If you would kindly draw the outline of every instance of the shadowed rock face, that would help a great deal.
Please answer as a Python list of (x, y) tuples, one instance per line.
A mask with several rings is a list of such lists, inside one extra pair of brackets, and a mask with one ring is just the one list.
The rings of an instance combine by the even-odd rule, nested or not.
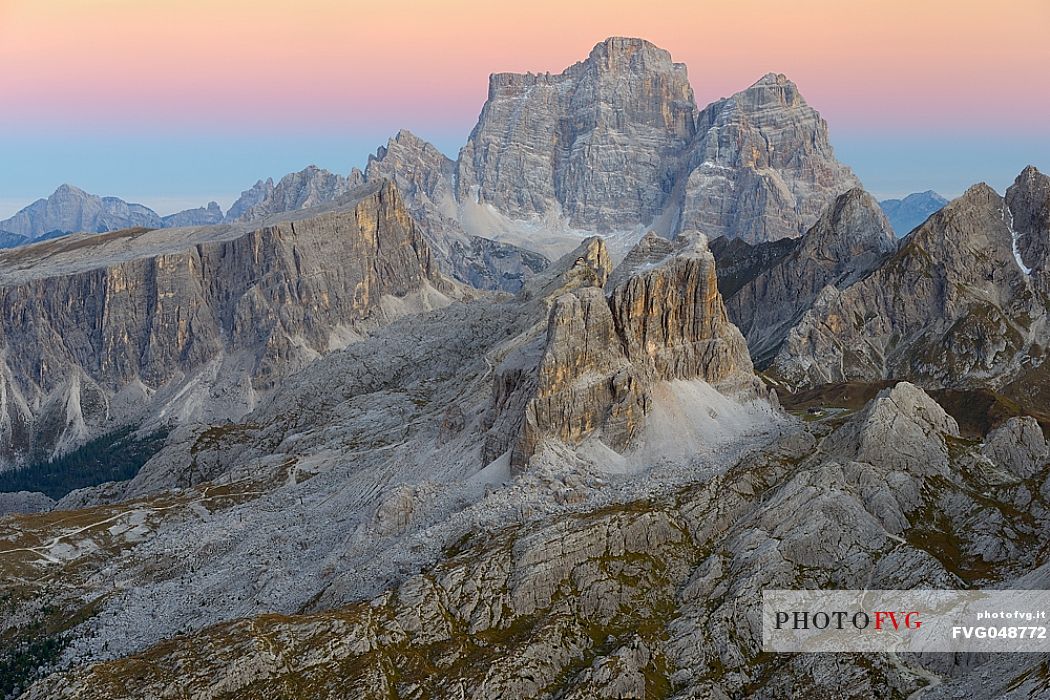
[(694, 101), (684, 65), (673, 63), (668, 52), (640, 39), (611, 38), (594, 47), (588, 58), (557, 75), (496, 73), (490, 78), (489, 95), (479, 120), (459, 156), (457, 190), (459, 197), (485, 203), (514, 218), (527, 218), (559, 209), (575, 227), (598, 231), (625, 228), (650, 221), (665, 205), (679, 153), (694, 136)]
[[(1, 401), (6, 463), (69, 448), (105, 426), (161, 410), (175, 419), (202, 418), (213, 412), (235, 418), (254, 404), (256, 393), (267, 391), (277, 380), (325, 352), (355, 327), (363, 329), (390, 316), (383, 299), (408, 296), (443, 284), (426, 247), (392, 183), (370, 186), (350, 210), (266, 227), (225, 240), (186, 244), (182, 248), (151, 255), (151, 233), (111, 234), (87, 238), (68, 238), (14, 251), (0, 258), (0, 269), (28, 268), (31, 274), (21, 279), (8, 274), (0, 293), (0, 344), (3, 348)], [(142, 252), (122, 261), (110, 262), (103, 252), (117, 245)], [(71, 257), (79, 267), (48, 274), (47, 265)]]
[(1033, 270), (1047, 270), (1050, 265), (1050, 197), (1050, 177), (1042, 173), (1033, 166), (1028, 166), (1015, 180), (1006, 193), (1006, 201), (1012, 216), (1011, 226), (1017, 237), (1017, 250), (1025, 266)]
[(1023, 256), (1036, 263), (1038, 246), (1050, 235), (1040, 216), (1045, 179), (1031, 168), (1012, 188), (1006, 201), (986, 185), (976, 185), (917, 228), (872, 274), (848, 288), (826, 287), (787, 338), (774, 363), (774, 370), (789, 381), (811, 383), (859, 379), (868, 380), (908, 377), (933, 386), (1002, 385), (1024, 368), (1041, 366), (1046, 353), (1047, 273), (1028, 268)]
[(875, 200), (858, 187), (841, 195), (799, 242), (790, 253), (727, 297), (727, 308), (731, 319), (746, 336), (753, 359), (761, 366), (768, 364), (776, 354), (789, 331), (828, 285), (843, 289), (858, 281), (877, 267), (897, 247), (892, 230)]

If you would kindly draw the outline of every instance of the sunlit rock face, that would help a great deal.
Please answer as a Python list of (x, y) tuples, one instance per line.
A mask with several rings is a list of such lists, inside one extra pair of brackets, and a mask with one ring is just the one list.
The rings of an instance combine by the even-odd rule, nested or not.
[(827, 123), (806, 102), (793, 82), (783, 75), (770, 73), (746, 90), (707, 106), (697, 117), (697, 134), (684, 174), (684, 197), (681, 210), (680, 229), (698, 228), (713, 239), (721, 236), (738, 237), (750, 242), (772, 241), (785, 237), (798, 237), (811, 227), (836, 196), (860, 184), (850, 169), (836, 160), (829, 140)]
[(502, 420), (486, 455), (494, 458), (500, 448), (511, 447), (511, 466), (521, 469), (547, 439), (575, 446), (593, 435), (618, 452), (627, 449), (641, 435), (652, 403), (652, 388), (660, 382), (692, 378), (714, 384), (741, 377), (754, 378), (744, 338), (729, 320), (718, 290), (713, 258), (702, 235), (689, 233), (670, 242), (652, 234), (643, 239), (616, 270), (610, 273), (602, 239), (593, 238), (565, 261), (566, 270), (545, 287), (552, 301), (545, 331), (500, 366), (493, 404), (510, 412), (524, 409), (521, 421)]
[(599, 232), (630, 227), (653, 220), (667, 202), (680, 154), (694, 136), (695, 103), (684, 65), (673, 62), (668, 52), (640, 39), (611, 38), (597, 45), (585, 60), (556, 75), (498, 73), (490, 78), (489, 95), (479, 120), (459, 156), (457, 190), (459, 197), (488, 204), (512, 218), (527, 218), (558, 210), (576, 227)]

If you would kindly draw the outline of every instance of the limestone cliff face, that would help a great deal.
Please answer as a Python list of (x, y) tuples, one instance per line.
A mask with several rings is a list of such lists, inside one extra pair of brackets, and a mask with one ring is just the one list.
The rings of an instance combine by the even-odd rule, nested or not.
[(648, 263), (630, 271), (624, 281), (611, 290), (609, 299), (614, 320), (623, 340), (628, 359), (645, 370), (646, 375), (658, 380), (699, 378), (715, 384), (738, 372), (751, 373), (753, 368), (741, 335), (728, 318), (722, 298), (718, 291), (714, 259), (701, 236), (685, 236), (678, 237), (670, 255), (655, 263)]
[(454, 185), (456, 164), (431, 144), (406, 130), (401, 130), (370, 158), (365, 173), (366, 180), (389, 179), (395, 181), (403, 194), (409, 210), (418, 223), (440, 267), (450, 275), (476, 288), (517, 292), (534, 276), (546, 268), (550, 261), (540, 254), (482, 236), (467, 234), (460, 223)]
[(785, 237), (798, 237), (811, 227), (836, 196), (860, 184), (850, 169), (835, 160), (826, 122), (806, 103), (794, 83), (781, 74), (769, 74), (744, 91), (710, 105), (697, 116), (697, 134), (685, 172), (680, 224), (681, 229), (699, 229), (712, 238), (721, 236), (740, 237), (749, 242), (773, 241)]
[[(492, 395), (484, 424), (486, 433), (482, 456), (486, 464), (510, 450), (512, 463), (521, 466), (528, 460), (542, 436), (554, 423), (552, 417), (559, 411), (567, 415), (572, 412), (572, 407), (556, 405), (558, 401), (572, 401), (572, 392), (562, 392), (557, 381), (540, 390), (540, 367), (546, 362), (548, 370), (543, 375), (548, 379), (557, 373), (556, 362), (546, 359), (553, 355), (577, 355), (582, 362), (596, 352), (602, 354), (601, 364), (608, 361), (603, 342), (588, 337), (593, 332), (599, 332), (604, 328), (603, 320), (583, 319), (582, 312), (598, 313), (601, 309), (589, 303), (584, 306), (570, 303), (575, 291), (602, 288), (608, 281), (612, 266), (606, 245), (600, 237), (590, 237), (531, 281), (518, 296), (525, 309), (525, 323), (532, 323), (509, 350), (495, 369)], [(532, 404), (538, 392), (545, 396), (546, 405), (537, 407)], [(572, 331), (583, 332), (584, 336), (572, 335)]]
[(522, 219), (560, 210), (575, 227), (596, 231), (626, 228), (650, 221), (665, 205), (680, 151), (690, 142), (694, 132), (694, 101), (684, 65), (673, 63), (668, 52), (640, 39), (611, 38), (595, 46), (588, 58), (557, 75), (496, 73), (490, 78), (489, 95), (479, 121), (459, 156), (457, 190), (460, 198), (480, 201), (513, 218)]
[(604, 442), (615, 449), (621, 450), (627, 447), (643, 423), (648, 399), (644, 387), (644, 377), (624, 354), (616, 324), (603, 291), (596, 287), (586, 287), (558, 297), (551, 311), (545, 346), (538, 365), (535, 392), (526, 407), (524, 430), (512, 456), (512, 464), (523, 466), (543, 440), (552, 438), (568, 444), (574, 444), (600, 430)]
[[(281, 377), (344, 342), (347, 334), (388, 317), (385, 298), (424, 294), (430, 288), (443, 285), (426, 246), (392, 183), (363, 190), (360, 201), (351, 210), (267, 227), (223, 240), (209, 240), (154, 254), (150, 251), (152, 233), (134, 232), (59, 240), (12, 252), (1, 258), (0, 319), (0, 404), (4, 440), (0, 448), (7, 463), (69, 447), (107, 425), (168, 411), (173, 419), (200, 418), (211, 410), (232, 418), (244, 412)], [(143, 252), (120, 261), (103, 254), (115, 247)], [(46, 267), (72, 258), (74, 267), (51, 274)]]
[(666, 232), (699, 229), (711, 237), (728, 236), (758, 242), (802, 235), (838, 195), (860, 184), (852, 172), (835, 159), (824, 120), (804, 100), (794, 84), (783, 75), (769, 74), (744, 91), (697, 111), (684, 66), (672, 62), (670, 54), (640, 39), (611, 38), (596, 46), (587, 59), (558, 74), (496, 74), (491, 77), (488, 101), (457, 163), (457, 198), (487, 204), (511, 219), (529, 219), (554, 213), (564, 215), (572, 226), (601, 233), (656, 225)]
[[(492, 411), (503, 418), (494, 420), (485, 456), (491, 459), (510, 447), (512, 467), (523, 468), (546, 440), (575, 446), (594, 436), (617, 451), (627, 450), (641, 433), (651, 404), (651, 388), (658, 382), (679, 379), (699, 379), (716, 385), (734, 378), (754, 378), (744, 338), (728, 319), (718, 288), (713, 259), (701, 235), (681, 236), (672, 243), (650, 233), (610, 275), (603, 241), (597, 237), (581, 246), (572, 265), (545, 286), (547, 297), (553, 299), (544, 333), (507, 358), (498, 369)], [(516, 422), (514, 412), (523, 409), (524, 417)]]
[[(999, 385), (1026, 366), (1040, 366), (1045, 359), (1047, 301), (1045, 272), (1028, 268), (1014, 248), (1025, 244), (1034, 262), (1036, 241), (1049, 235), (1031, 212), (1039, 207), (1024, 206), (1032, 189), (1013, 188), (1008, 202), (985, 184), (975, 186), (930, 218), (903, 241), (900, 248), (865, 279), (845, 289), (827, 286), (792, 331), (774, 361), (774, 370), (789, 381), (807, 383), (860, 379), (911, 378), (931, 386)], [(1028, 240), (1017, 232), (1015, 221), (1021, 221)], [(1040, 179), (1030, 173), (1027, 179), (1036, 184)]]
[(852, 285), (878, 266), (896, 247), (893, 231), (878, 204), (870, 195), (858, 188), (841, 195), (789, 253), (753, 279), (727, 295), (726, 303), (730, 317), (747, 338), (751, 355), (760, 366), (772, 360), (789, 331), (829, 284), (841, 289)]
[(1009, 208), (1011, 219), (1009, 223), (1016, 236), (1016, 249), (1025, 267), (1034, 270), (1047, 270), (1050, 266), (1050, 218), (1050, 177), (1042, 173), (1033, 166), (1028, 166), (1015, 180), (1006, 193), (1006, 202)]

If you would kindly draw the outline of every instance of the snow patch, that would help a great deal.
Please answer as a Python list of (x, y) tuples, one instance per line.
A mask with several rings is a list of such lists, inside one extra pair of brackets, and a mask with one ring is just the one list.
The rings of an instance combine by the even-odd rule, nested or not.
[(1025, 265), (1019, 249), (1019, 235), (1014, 228), (1013, 223), (1013, 215), (1008, 205), (1004, 203), (1003, 208), (1003, 220), (1007, 227), (1011, 235), (1012, 243), (1012, 250), (1016, 263), (1023, 273), (1027, 276), (1031, 275), (1032, 270)]

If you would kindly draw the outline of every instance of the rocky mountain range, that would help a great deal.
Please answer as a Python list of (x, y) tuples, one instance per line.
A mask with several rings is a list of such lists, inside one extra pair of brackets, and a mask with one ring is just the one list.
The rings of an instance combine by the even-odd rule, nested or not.
[(0, 248), (11, 248), (26, 244), (32, 241), (29, 237), (20, 235), (5, 231), (0, 231)]
[(1048, 301), (1043, 244), (1047, 227), (1048, 177), (1029, 166), (1003, 196), (981, 183), (937, 212), (898, 243), (886, 218), (870, 196), (857, 189), (839, 197), (814, 228), (799, 241), (743, 248), (726, 244), (713, 246), (720, 263), (720, 286), (726, 295), (729, 314), (748, 339), (751, 356), (774, 377), (795, 387), (854, 381), (866, 382), (906, 378), (930, 388), (990, 386), (1035, 408), (1046, 394), (1041, 359), (1048, 340), (1045, 323)]
[[(451, 287), (437, 275), (429, 253), (393, 185), (378, 183), (353, 190), (338, 211), (313, 217), (304, 222), (280, 221), (249, 230), (231, 226), (151, 232), (142, 229), (90, 236), (70, 236), (3, 254), (0, 332), (3, 356), (2, 456), (7, 465), (50, 458), (116, 426), (155, 419), (199, 420), (222, 416), (233, 420), (253, 408), (257, 393), (273, 387), (280, 378), (327, 351), (355, 339), (360, 330), (411, 309), (446, 303)], [(334, 259), (344, 261), (334, 270), (327, 262)]]
[(0, 231), (23, 237), (24, 240), (4, 239), (15, 244), (2, 246), (9, 247), (74, 232), (87, 232), (98, 233), (131, 228), (159, 228), (167, 226), (194, 226), (215, 224), (222, 221), (222, 214), (217, 203), (212, 202), (205, 208), (187, 210), (163, 217), (143, 205), (126, 202), (116, 197), (99, 197), (67, 184), (60, 186), (51, 196), (36, 201), (9, 218), (0, 222)]
[[(1050, 583), (1050, 378), (1045, 369), (1050, 323), (1050, 177), (1029, 166), (1002, 195), (979, 183), (898, 240), (886, 212), (831, 152), (826, 125), (785, 76), (771, 73), (740, 93), (698, 110), (683, 66), (648, 41), (612, 38), (560, 74), (495, 74), (477, 125), (456, 160), (404, 129), (347, 177), (314, 167), (251, 187), (225, 215), (215, 206), (157, 221), (71, 189), (24, 220), (95, 223), (89, 230), (0, 252), (0, 696), (36, 698), (542, 698), (551, 700), (787, 698), (1040, 699), (1050, 692), (1046, 655), (776, 654), (763, 651), (760, 606), (766, 589), (1029, 589)], [(131, 454), (142, 458), (116, 480), (96, 478)]]
[[(826, 287), (845, 288), (865, 277), (897, 248), (893, 232), (875, 200), (858, 187), (840, 195), (804, 237), (792, 242), (791, 250), (782, 257), (771, 257), (767, 263), (761, 262), (762, 255), (749, 251), (746, 257), (761, 260), (746, 271), (751, 278), (740, 286), (727, 292), (731, 319), (747, 337), (751, 356), (763, 366), (767, 365), (782, 345), (788, 332), (810, 308)], [(739, 274), (727, 265), (723, 277)], [(778, 244), (765, 244), (765, 248), (775, 249)]]
[[(493, 74), (479, 120), (455, 161), (410, 132), (401, 131), (371, 158), (366, 169), (343, 176), (312, 166), (274, 182), (261, 179), (232, 205), (223, 222), (247, 221), (324, 204), (369, 179), (384, 178), (397, 182), (443, 270), (454, 278), (484, 287), (516, 291), (548, 263), (536, 255), (552, 258), (566, 253), (588, 234), (612, 235), (615, 255), (621, 256), (650, 228), (668, 236), (697, 228), (712, 238), (727, 236), (758, 242), (802, 235), (837, 195), (860, 184), (849, 168), (835, 161), (825, 122), (784, 75), (769, 74), (744, 91), (698, 110), (683, 64), (674, 63), (668, 52), (640, 39), (611, 38), (595, 46), (588, 58), (558, 74)], [(101, 216), (94, 201), (84, 204), (64, 190), (18, 214), (5, 229), (19, 235), (24, 230), (98, 231), (132, 227), (217, 224), (212, 207), (160, 218), (142, 207)]]
[(891, 199), (880, 201), (880, 205), (898, 236), (904, 236), (926, 220), (931, 215), (947, 204), (948, 200), (932, 190), (919, 193), (910, 194), (902, 199)]
[[(776, 370), (785, 380), (809, 382), (909, 377), (931, 386), (954, 386), (990, 383), (999, 387), (1018, 375), (1037, 371), (1048, 340), (1045, 324), (1049, 299), (1043, 249), (1028, 248), (1027, 241), (1044, 238), (1047, 185), (1047, 177), (1031, 167), (1021, 174), (1003, 197), (984, 184), (975, 185), (902, 240), (896, 252), (868, 277), (845, 289), (825, 288), (804, 318), (790, 332), (785, 346), (774, 362)], [(1013, 220), (1026, 222), (1019, 232)]]

